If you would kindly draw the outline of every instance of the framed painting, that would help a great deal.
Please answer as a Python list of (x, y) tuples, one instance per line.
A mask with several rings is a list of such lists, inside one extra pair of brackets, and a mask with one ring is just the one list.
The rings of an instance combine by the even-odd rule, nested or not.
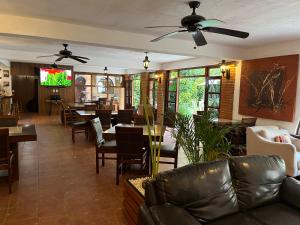
[(296, 98), (298, 73), (299, 61), (299, 55), (289, 55), (285, 56), (281, 56), (257, 59), (242, 61), (240, 92), (239, 105), (239, 114), (255, 117), (292, 122), (294, 119), (295, 104)]

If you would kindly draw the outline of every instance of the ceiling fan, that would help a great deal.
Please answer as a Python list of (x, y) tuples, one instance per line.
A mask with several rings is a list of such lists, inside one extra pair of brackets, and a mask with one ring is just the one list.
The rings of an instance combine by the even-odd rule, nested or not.
[(218, 25), (225, 22), (217, 19), (206, 19), (205, 17), (196, 14), (196, 10), (200, 5), (200, 1), (190, 1), (188, 4), (193, 11), (191, 15), (185, 16), (181, 21), (181, 26), (149, 26), (144, 28), (161, 28), (176, 27), (182, 29), (180, 30), (171, 32), (154, 39), (150, 42), (155, 42), (167, 37), (170, 37), (182, 32), (187, 32), (192, 33), (193, 38), (197, 46), (202, 46), (207, 44), (204, 36), (201, 31), (221, 34), (246, 39), (249, 35), (249, 33), (241, 31), (234, 30), (216, 27)]
[(47, 57), (51, 57), (55, 56), (59, 57), (54, 61), (56, 62), (60, 61), (65, 58), (69, 58), (80, 62), (83, 63), (87, 63), (86, 59), (87, 60), (89, 60), (89, 58), (80, 56), (73, 55), (72, 52), (67, 49), (68, 45), (68, 44), (63, 43), (64, 49), (58, 52), (60, 53), (51, 55), (43, 56), (38, 56), (37, 58)]

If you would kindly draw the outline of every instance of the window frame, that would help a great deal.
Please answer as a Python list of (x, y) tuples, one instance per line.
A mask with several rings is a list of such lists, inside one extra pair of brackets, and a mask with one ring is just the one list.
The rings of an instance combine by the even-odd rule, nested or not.
[[(96, 88), (101, 86), (99, 85), (93, 84), (93, 76), (101, 76), (105, 77), (106, 75), (106, 90), (104, 94), (106, 94), (106, 97), (108, 100), (109, 96), (109, 88), (123, 88), (123, 85), (122, 85), (125, 79), (124, 75), (120, 74), (107, 74), (103, 73), (85, 72), (76, 72), (78, 71), (74, 72), (74, 102), (78, 103), (81, 101), (76, 101), (76, 87), (81, 85), (76, 85), (76, 76), (79, 75), (86, 75), (90, 76), (91, 80), (91, 84), (83, 86), (91, 88), (91, 91), (89, 100), (86, 102), (93, 101), (97, 101), (92, 99), (93, 95), (93, 88)], [(120, 85), (118, 85), (110, 86), (108, 81), (109, 77), (122, 77), (122, 81), (121, 81)]]
[[(208, 66), (186, 68), (184, 68), (176, 69), (167, 71), (167, 78), (165, 94), (165, 109), (168, 110), (170, 101), (169, 96), (170, 92), (175, 93), (176, 93), (176, 102), (172, 102), (170, 103), (175, 103), (175, 108), (177, 113), (179, 109), (180, 81), (180, 79), (205, 77), (205, 85), (204, 106), (204, 110), (206, 111), (210, 109), (216, 109), (218, 112), (218, 116), (220, 112), (221, 101), (222, 81), (222, 74), (219, 75), (221, 76), (209, 76), (209, 70), (213, 68), (220, 68), (220, 66), (218, 65), (210, 65)], [(180, 75), (180, 71), (184, 70), (201, 69), (201, 68), (205, 68), (204, 74), (198, 75), (192, 75), (188, 76)], [(215, 94), (219, 95), (219, 103), (218, 107), (213, 107), (208, 105), (208, 100), (209, 94)], [(209, 92), (209, 81), (212, 80), (220, 80), (220, 92)], [(169, 88), (169, 84), (170, 80), (176, 80), (177, 84), (176, 87), (176, 91), (170, 91)], [(170, 73), (172, 72), (177, 72), (177, 77), (175, 78), (170, 78)]]

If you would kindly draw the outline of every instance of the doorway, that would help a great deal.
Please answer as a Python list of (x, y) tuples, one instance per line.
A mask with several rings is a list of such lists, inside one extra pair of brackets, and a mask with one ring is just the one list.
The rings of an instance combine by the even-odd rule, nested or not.
[(34, 76), (16, 75), (17, 76), (12, 76), (12, 87), (14, 91), (14, 94), (15, 98), (19, 103), (22, 112), (28, 112), (37, 113), (39, 108), (38, 103), (38, 88), (39, 82), (38, 77)]

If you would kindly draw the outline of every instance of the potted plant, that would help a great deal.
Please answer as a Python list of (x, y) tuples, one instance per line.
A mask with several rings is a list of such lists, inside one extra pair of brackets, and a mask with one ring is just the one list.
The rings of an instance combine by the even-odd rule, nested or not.
[(231, 128), (226, 126), (219, 126), (214, 123), (213, 118), (214, 118), (212, 112), (208, 111), (203, 113), (203, 115), (193, 117), (189, 115), (184, 115), (177, 113), (173, 116), (174, 120), (175, 128), (172, 132), (172, 134), (176, 139), (183, 150), (190, 164), (191, 163), (196, 163), (202, 161), (213, 161), (219, 159), (225, 158), (229, 156), (229, 151), (232, 146), (226, 137), (226, 136), (230, 131)]

